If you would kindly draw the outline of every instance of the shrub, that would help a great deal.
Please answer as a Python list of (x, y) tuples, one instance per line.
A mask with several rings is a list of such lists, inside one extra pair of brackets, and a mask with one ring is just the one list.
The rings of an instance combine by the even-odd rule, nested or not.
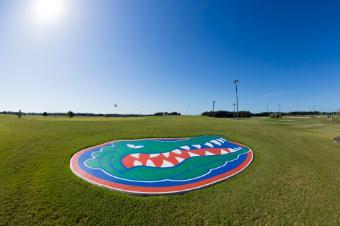
[(42, 116), (48, 116), (47, 112), (43, 112)]
[(70, 118), (74, 117), (74, 113), (71, 111), (69, 111), (65, 114)]

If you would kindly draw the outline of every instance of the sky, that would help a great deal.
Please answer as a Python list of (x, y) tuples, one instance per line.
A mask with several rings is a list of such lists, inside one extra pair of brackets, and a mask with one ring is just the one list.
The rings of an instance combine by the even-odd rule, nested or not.
[(233, 110), (235, 95), (234, 79), (239, 79), (239, 109), (257, 112), (270, 111), (277, 111), (280, 104), (282, 111), (314, 110), (333, 111), (340, 109), (340, 1), (322, 0), (261, 0), (215, 1), (197, 0), (120, 0), (0, 0), (0, 110), (32, 112), (64, 112), (70, 110), (77, 112), (110, 113), (138, 113), (147, 114), (162, 111), (177, 111), (183, 114), (199, 114), (212, 108), (212, 101), (216, 101), (215, 110)]

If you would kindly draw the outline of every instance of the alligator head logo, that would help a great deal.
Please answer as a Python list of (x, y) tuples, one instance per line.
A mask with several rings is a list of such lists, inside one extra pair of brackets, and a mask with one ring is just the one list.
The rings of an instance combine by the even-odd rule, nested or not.
[(157, 194), (183, 192), (207, 186), (225, 179), (238, 173), (248, 166), (252, 160), (253, 154), (251, 150), (246, 146), (228, 141), (224, 138), (219, 136), (201, 136), (190, 138), (178, 138), (174, 139), (162, 138), (115, 141), (83, 150), (75, 154), (71, 160), (71, 168), (76, 174), (93, 183), (117, 190), (134, 193), (151, 194)]

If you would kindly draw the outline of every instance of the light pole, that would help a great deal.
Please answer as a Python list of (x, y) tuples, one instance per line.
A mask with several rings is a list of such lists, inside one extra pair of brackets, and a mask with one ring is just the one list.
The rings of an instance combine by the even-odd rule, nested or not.
[(235, 86), (236, 96), (236, 119), (238, 119), (239, 113), (238, 98), (238, 84), (240, 81), (239, 80), (235, 80), (234, 82)]
[(213, 113), (215, 109), (215, 105), (216, 101), (213, 101)]
[[(113, 109), (117, 108), (119, 106), (116, 104), (114, 104)], [(112, 116), (114, 117), (114, 113), (115, 115), (114, 111)]]
[(236, 114), (235, 109), (236, 104), (235, 103), (233, 104), (234, 110), (234, 120), (236, 118)]

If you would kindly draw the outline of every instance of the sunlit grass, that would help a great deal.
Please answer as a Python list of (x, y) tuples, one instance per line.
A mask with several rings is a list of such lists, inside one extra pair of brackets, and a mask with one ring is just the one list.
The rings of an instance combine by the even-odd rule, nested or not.
[[(236, 224), (245, 225), (283, 224), (312, 225), (316, 224), (339, 225), (340, 195), (340, 145), (332, 142), (332, 138), (340, 135), (340, 124), (324, 119), (291, 119), (293, 121), (261, 119), (234, 120), (199, 117), (184, 117), (109, 118), (77, 117), (71, 119), (64, 117), (25, 117), (20, 120), (13, 116), (0, 115), (0, 225), (67, 224), (98, 224), (103, 225), (116, 224), (121, 225), (130, 224), (145, 225), (149, 224), (198, 225)], [(204, 134), (217, 134), (248, 145), (254, 150), (255, 158), (253, 163), (242, 173), (226, 181), (208, 188), (180, 195), (149, 197), (134, 196), (117, 192), (94, 186), (73, 175), (69, 168), (69, 160), (74, 153), (83, 148), (115, 139), (154, 137), (181, 137), (194, 136)]]

